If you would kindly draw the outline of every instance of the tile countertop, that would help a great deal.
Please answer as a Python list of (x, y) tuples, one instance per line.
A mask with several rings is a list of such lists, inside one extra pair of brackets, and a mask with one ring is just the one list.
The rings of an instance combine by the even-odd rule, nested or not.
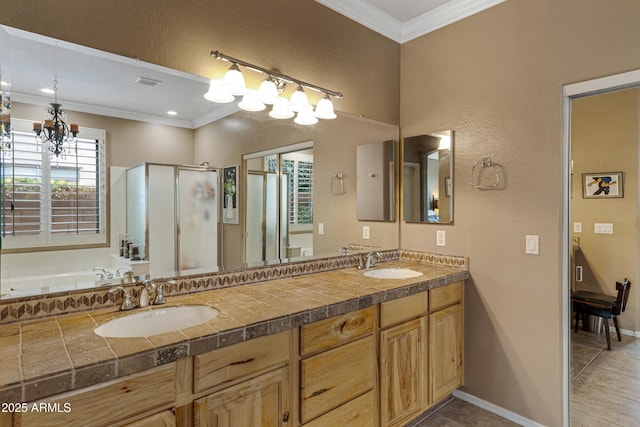
[(103, 338), (92, 332), (98, 325), (113, 318), (147, 309), (136, 309), (124, 312), (112, 308), (57, 316), (43, 319), (0, 325), (0, 358), (4, 367), (0, 372), (0, 402), (25, 402), (99, 383), (253, 338), (274, 333), (344, 313), (466, 279), (469, 275), (468, 269), (404, 260), (378, 263), (378, 267), (408, 268), (423, 272), (422, 276), (406, 279), (378, 279), (364, 277), (361, 271), (351, 268), (299, 276), (168, 298), (167, 304), (153, 308), (193, 304), (208, 304), (221, 311), (216, 318), (206, 323), (185, 329), (144, 338)]

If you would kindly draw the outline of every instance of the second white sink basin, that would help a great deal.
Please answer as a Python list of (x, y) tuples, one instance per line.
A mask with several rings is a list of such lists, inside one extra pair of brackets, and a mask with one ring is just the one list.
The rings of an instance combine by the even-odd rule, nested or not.
[(176, 306), (140, 311), (135, 311), (128, 315), (110, 320), (97, 327), (94, 331), (98, 336), (117, 338), (146, 337), (187, 328), (201, 324), (213, 319), (218, 315), (219, 311), (212, 307), (204, 305), (190, 305), (186, 306)]
[(376, 278), (381, 279), (403, 279), (417, 277), (422, 275), (423, 273), (409, 269), (399, 268), (383, 268), (379, 269), (370, 270), (363, 272), (364, 276)]

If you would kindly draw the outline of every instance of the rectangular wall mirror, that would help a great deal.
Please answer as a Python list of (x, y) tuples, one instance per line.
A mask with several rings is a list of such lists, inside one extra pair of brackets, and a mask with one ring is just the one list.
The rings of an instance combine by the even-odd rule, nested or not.
[(446, 130), (427, 134), (404, 138), (402, 179), (403, 195), (403, 220), (407, 222), (418, 222), (448, 224), (453, 222), (453, 161), (454, 131)]
[(395, 221), (395, 164), (396, 142), (391, 140), (380, 142), (358, 145), (356, 154), (357, 166), (357, 219), (361, 221)]

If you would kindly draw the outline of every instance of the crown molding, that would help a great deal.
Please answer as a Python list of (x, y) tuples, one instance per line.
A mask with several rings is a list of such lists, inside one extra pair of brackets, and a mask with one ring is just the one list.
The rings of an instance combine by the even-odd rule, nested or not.
[(445, 4), (415, 18), (405, 23), (400, 21), (362, 0), (315, 0), (319, 3), (401, 44), (409, 41), (499, 4), (507, 0), (452, 0)]

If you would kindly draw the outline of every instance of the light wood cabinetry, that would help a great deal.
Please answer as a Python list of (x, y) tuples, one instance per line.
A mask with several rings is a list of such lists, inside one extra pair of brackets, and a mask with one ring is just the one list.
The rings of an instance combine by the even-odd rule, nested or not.
[[(300, 420), (303, 425), (313, 420), (310, 426), (339, 419), (346, 414), (359, 423), (369, 422), (373, 425), (373, 411), (368, 411), (369, 403), (373, 405), (375, 382), (377, 369), (375, 365), (375, 347), (373, 334), (374, 326), (374, 306), (300, 327), (301, 340), (300, 387)], [(355, 408), (362, 402), (366, 402), (363, 408)]]
[(290, 400), (289, 395), (290, 388), (289, 371), (286, 367), (274, 370), (194, 401), (194, 427), (255, 427), (270, 426), (274, 427), (289, 425), (290, 411), (289, 404)]
[[(273, 335), (260, 337), (177, 361), (129, 376), (29, 403), (61, 407), (62, 412), (28, 412), (0, 415), (0, 425), (27, 426), (65, 426), (76, 425), (146, 427), (189, 427), (193, 426), (240, 427), (262, 426), (303, 427), (343, 426), (358, 427), (394, 427), (404, 425), (463, 384), (463, 282), (458, 282), (326, 319)], [(64, 413), (65, 403), (72, 409)]]
[(430, 314), (429, 319), (429, 368), (432, 402), (435, 403), (463, 384), (463, 329), (461, 304), (458, 303), (447, 308)]
[(428, 388), (427, 387), (426, 340), (426, 317), (421, 317), (382, 331), (380, 341), (380, 420), (382, 426), (397, 425), (417, 413), (426, 406)]
[[(85, 425), (91, 425), (96, 427), (120, 425), (132, 419), (137, 415), (151, 412), (155, 409), (159, 410), (172, 404), (176, 399), (176, 393), (175, 362), (163, 366), (80, 390), (62, 394), (35, 403), (49, 404), (61, 408), (61, 412), (53, 411), (47, 412), (30, 411), (14, 414), (14, 426), (32, 426), (63, 427)], [(64, 412), (64, 408), (68, 408), (68, 412)]]

